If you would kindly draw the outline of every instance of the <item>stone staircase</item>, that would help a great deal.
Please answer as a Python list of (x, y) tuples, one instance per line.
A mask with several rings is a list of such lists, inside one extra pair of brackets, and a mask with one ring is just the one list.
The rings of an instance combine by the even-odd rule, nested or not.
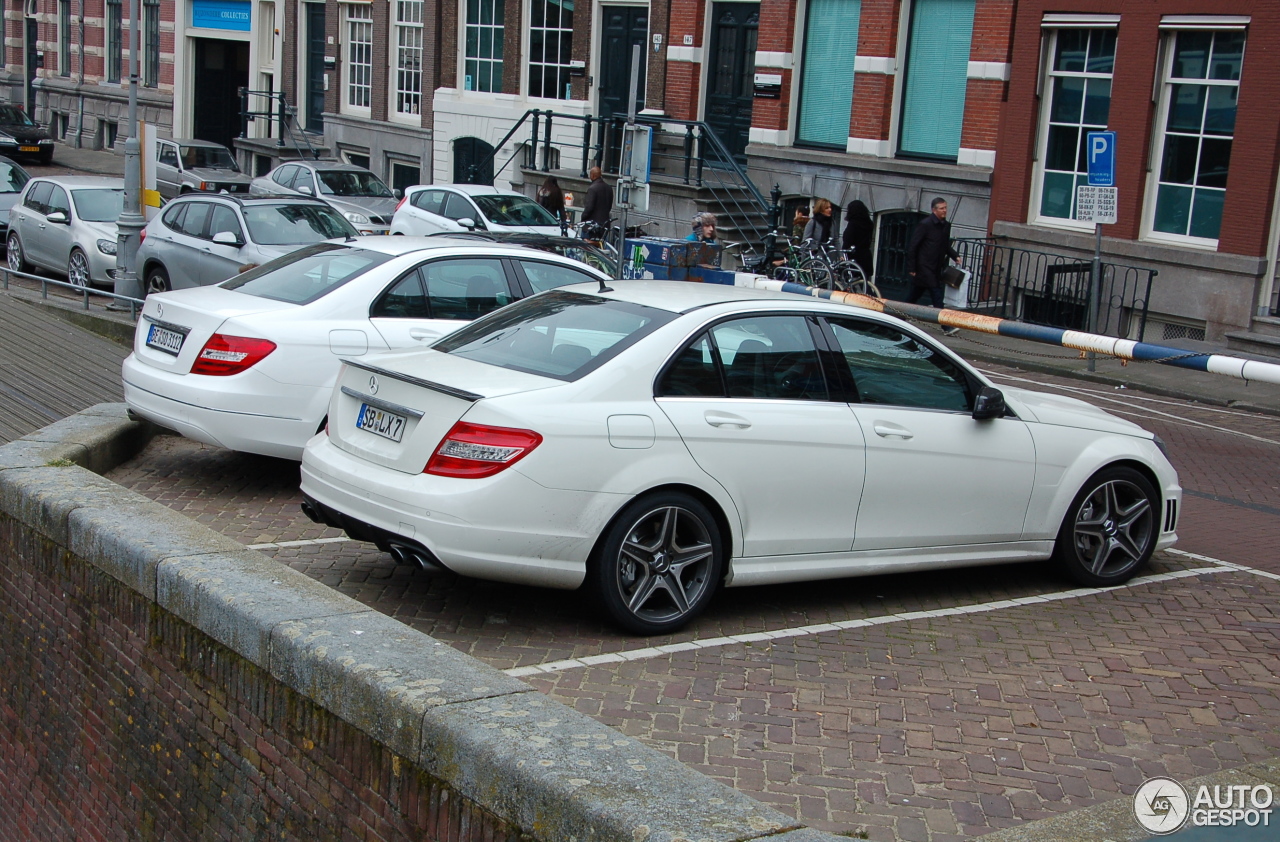
[(1230, 332), (1226, 334), (1229, 349), (1252, 354), (1274, 357), (1280, 359), (1280, 317), (1270, 316), (1253, 317), (1250, 331)]

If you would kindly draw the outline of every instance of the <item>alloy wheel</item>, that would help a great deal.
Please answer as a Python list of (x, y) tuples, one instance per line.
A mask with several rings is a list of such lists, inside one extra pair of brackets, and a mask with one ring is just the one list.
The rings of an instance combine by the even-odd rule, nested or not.
[(68, 266), (68, 278), (70, 283), (78, 287), (87, 288), (90, 282), (90, 273), (87, 258), (80, 250), (73, 250), (70, 256)]
[(12, 235), (8, 238), (7, 245), (7, 265), (10, 270), (16, 272), (22, 272), (24, 263), (20, 241), (16, 235)]
[(1087, 571), (1095, 576), (1108, 578), (1120, 575), (1144, 560), (1149, 553), (1155, 530), (1155, 513), (1147, 493), (1137, 485), (1124, 479), (1112, 479), (1098, 485), (1080, 504), (1073, 527), (1072, 539), (1076, 554)]
[(664, 506), (648, 511), (632, 524), (618, 551), (615, 564), (615, 586), (628, 613), (638, 619), (650, 623), (676, 623), (700, 606), (702, 598), (713, 585), (715, 550), (707, 524), (691, 510), (677, 506)]

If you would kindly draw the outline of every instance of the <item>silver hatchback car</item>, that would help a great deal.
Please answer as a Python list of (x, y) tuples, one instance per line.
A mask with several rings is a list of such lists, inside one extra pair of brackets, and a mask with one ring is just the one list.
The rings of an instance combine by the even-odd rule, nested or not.
[(123, 207), (123, 179), (85, 176), (53, 176), (33, 179), (27, 183), (18, 201), (9, 212), (9, 229), (7, 237), (7, 266), (14, 271), (29, 271), (32, 266), (67, 275), (69, 281), (77, 286), (112, 285), (109, 273), (116, 268), (117, 223)]
[(189, 194), (169, 202), (160, 214), (146, 226), (136, 259), (147, 293), (214, 284), (308, 244), (336, 238), (354, 238), (359, 234), (343, 215), (319, 199), (289, 196), (255, 196), (220, 194)]
[(371, 171), (363, 167), (336, 161), (307, 160), (282, 163), (267, 175), (253, 180), (249, 191), (254, 194), (286, 194), (310, 196), (322, 199), (340, 212), (363, 234), (388, 234), (397, 202), (397, 195)]

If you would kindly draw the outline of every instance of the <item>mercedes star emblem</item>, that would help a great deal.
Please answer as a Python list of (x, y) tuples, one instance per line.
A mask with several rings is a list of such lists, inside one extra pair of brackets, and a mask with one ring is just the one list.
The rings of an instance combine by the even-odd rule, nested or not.
[(379, 384), (378, 380), (376, 376), (370, 376), (369, 381), (369, 390), (371, 394), (377, 394), (379, 388)]

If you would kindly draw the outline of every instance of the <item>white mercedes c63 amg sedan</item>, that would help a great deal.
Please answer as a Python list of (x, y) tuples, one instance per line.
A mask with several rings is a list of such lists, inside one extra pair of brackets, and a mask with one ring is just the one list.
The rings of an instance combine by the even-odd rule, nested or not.
[(893, 317), (793, 295), (690, 283), (632, 282), (612, 290), (580, 285), (547, 292), (504, 307), (426, 348), (346, 360), (330, 403), (328, 429), (308, 442), (301, 469), (307, 515), (388, 550), (398, 560), (440, 565), (466, 576), (562, 588), (586, 586), (611, 619), (632, 632), (651, 634), (673, 631), (703, 610), (718, 588), (1050, 558), (1077, 582), (1101, 587), (1125, 582), (1156, 552), (1173, 544), (1182, 488), (1154, 435), (1075, 399), (993, 386), (983, 375), (920, 331)]

